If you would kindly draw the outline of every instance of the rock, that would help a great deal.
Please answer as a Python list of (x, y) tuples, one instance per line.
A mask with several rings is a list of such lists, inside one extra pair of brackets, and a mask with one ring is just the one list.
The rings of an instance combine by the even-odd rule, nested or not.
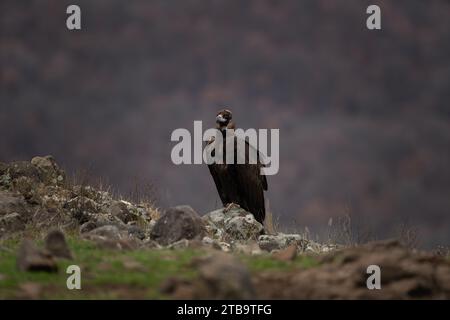
[(87, 237), (92, 236), (96, 236), (101, 237), (105, 239), (116, 240), (123, 238), (123, 235), (117, 226), (113, 225), (106, 225), (99, 227), (92, 230), (85, 236)]
[(273, 253), (272, 256), (274, 259), (285, 262), (294, 260), (297, 256), (297, 247), (294, 243), (286, 248), (279, 251)]
[(200, 281), (203, 281), (210, 290), (211, 296), (208, 298), (219, 299), (251, 299), (255, 297), (254, 289), (251, 280), (251, 275), (247, 268), (235, 257), (229, 254), (218, 252), (216, 252), (204, 258), (201, 258), (197, 261), (193, 263), (198, 266)]
[(159, 218), (159, 211), (150, 204), (143, 202), (139, 206), (123, 200), (114, 200), (108, 192), (97, 190), (89, 186), (79, 185), (72, 186), (65, 183), (64, 173), (50, 155), (45, 157), (35, 157), (29, 162), (24, 161), (7, 164), (0, 163), (0, 235), (2, 236), (9, 233), (24, 230), (26, 225), (37, 231), (46, 231), (58, 224), (66, 228), (76, 228), (81, 225), (80, 232), (84, 234), (109, 223), (118, 225), (120, 231), (126, 230), (131, 238), (142, 239), (149, 238), (152, 226), (157, 223), (151, 220)]
[(267, 251), (271, 252), (273, 250), (280, 250), (285, 248), (291, 245), (291, 244), (295, 244), (301, 252), (304, 251), (308, 241), (301, 236), (297, 234), (287, 234), (279, 233), (275, 235), (263, 235), (259, 236), (258, 241), (260, 248)]
[(97, 223), (96, 223), (92, 221), (90, 221), (83, 223), (80, 227), (80, 233), (86, 233), (91, 231), (98, 227)]
[(203, 247), (203, 243), (199, 240), (193, 239), (195, 240), (192, 240), (182, 239), (167, 246), (166, 248), (171, 249), (176, 249), (195, 248), (201, 248)]
[[(70, 191), (56, 186), (44, 186), (43, 189), (39, 188), (35, 190), (34, 195), (37, 199), (36, 204), (40, 204), (44, 208), (49, 211), (54, 211), (52, 212), (60, 211), (58, 212), (64, 211), (65, 214), (64, 206), (69, 199), (70, 199), (71, 195)], [(68, 217), (69, 215), (64, 214)], [(28, 200), (29, 204), (31, 202)]]
[[(29, 202), (31, 202), (29, 200), (35, 197), (36, 190), (36, 187), (32, 179), (28, 178), (30, 177), (20, 176), (22, 177), (19, 177), (13, 181), (13, 189), (23, 195), (24, 198)], [(33, 204), (37, 203), (39, 202), (35, 200), (37, 199), (33, 199)]]
[(6, 173), (8, 166), (6, 163), (0, 162), (0, 175), (2, 175)]
[(0, 176), (0, 187), (7, 188), (5, 189), (10, 189), (11, 187), (12, 179), (9, 173), (5, 173), (1, 175)]
[[(15, 212), (1, 216), (0, 217), (0, 231), (4, 231), (8, 230), (10, 232), (14, 232), (22, 230), (25, 228), (24, 222), (22, 221), (21, 217), (18, 213)], [(1, 235), (4, 232), (0, 232)]]
[(127, 203), (123, 201), (113, 201), (109, 209), (111, 215), (115, 216), (123, 222), (126, 223), (133, 221), (136, 221), (138, 217), (137, 215), (132, 214), (128, 208)]
[(131, 237), (133, 237), (141, 240), (145, 239), (146, 235), (144, 231), (139, 227), (137, 226), (133, 226), (127, 226), (128, 235)]
[(0, 191), (0, 216), (6, 214), (12, 213), (14, 212), (18, 213), (22, 215), (28, 214), (27, 210), (26, 209), (26, 203), (21, 196), (17, 196), (16, 194), (10, 192), (4, 191)]
[(111, 196), (108, 192), (102, 191), (97, 190), (90, 186), (83, 186), (77, 185), (72, 188), (72, 198), (78, 197), (82, 197), (90, 199), (99, 204), (104, 204), (107, 206), (105, 209), (110, 206), (113, 200)]
[(151, 234), (151, 232), (156, 224), (156, 220), (152, 220), (148, 223), (147, 228), (148, 235), (149, 234)]
[(127, 225), (121, 222), (110, 222), (108, 221), (104, 222), (100, 221), (95, 223), (90, 221), (80, 226), (80, 231), (84, 236), (85, 238), (96, 237), (101, 237), (105, 239), (110, 239), (115, 240), (119, 239), (132, 238), (140, 240), (143, 240), (146, 236), (144, 232), (140, 227), (133, 225)]
[(73, 257), (71, 252), (67, 244), (64, 234), (59, 230), (51, 230), (47, 235), (45, 241), (45, 247), (48, 252), (57, 258), (62, 258), (71, 260)]
[(204, 238), (203, 236), (202, 242), (203, 244), (212, 246), (212, 244), (213, 246), (215, 242), (212, 238), (205, 236)]
[(245, 216), (241, 215), (242, 216), (237, 216), (230, 219), (225, 222), (225, 231), (228, 237), (234, 240), (243, 240), (256, 239), (261, 233), (265, 228), (256, 220), (252, 214), (245, 213)]
[(112, 225), (110, 224), (101, 226), (83, 234), (83, 238), (91, 241), (96, 243), (100, 248), (107, 249), (132, 250), (136, 249), (142, 245), (142, 242), (137, 238), (130, 235), (128, 230), (125, 225)]
[(227, 241), (256, 239), (260, 235), (264, 228), (254, 217), (252, 214), (237, 206), (232, 206), (227, 212), (224, 208), (213, 211), (204, 215), (202, 218), (207, 225), (207, 230), (214, 238)]
[(224, 208), (219, 209), (208, 213), (204, 215), (203, 215), (202, 219), (209, 224), (211, 224), (218, 228), (220, 228), (224, 229), (225, 227), (225, 220), (240, 215), (240, 211), (236, 208), (233, 207), (233, 208), (226, 213), (224, 212)]
[[(383, 299), (449, 299), (450, 264), (447, 259), (423, 252), (412, 251), (393, 241), (381, 241), (364, 245), (337, 250), (324, 256), (314, 268), (284, 272), (269, 272), (257, 275), (254, 282), (260, 299)], [(378, 265), (381, 269), (381, 290), (368, 290), (366, 282), (368, 277), (367, 267), (371, 265)]]
[(164, 248), (155, 241), (149, 239), (145, 239), (142, 243), (141, 247), (143, 248), (154, 249), (159, 249)]
[(41, 157), (39, 156), (35, 157), (31, 160), (31, 164), (35, 166), (38, 170), (40, 178), (40, 180), (46, 184), (62, 184), (65, 179), (65, 173), (61, 170), (59, 168), (52, 156), (48, 155), (49, 156)]
[(235, 243), (232, 248), (232, 251), (235, 252), (250, 255), (258, 255), (263, 253), (263, 252), (256, 241), (250, 241), (247, 243)]
[(185, 239), (181, 239), (181, 240), (175, 242), (168, 245), (167, 248), (170, 249), (181, 249), (188, 248), (190, 243), (189, 240)]
[(199, 269), (199, 278), (194, 280), (175, 277), (168, 278), (162, 285), (160, 290), (164, 294), (169, 295), (175, 299), (255, 299), (255, 292), (248, 269), (233, 256), (222, 252), (213, 252), (205, 257), (195, 259), (192, 264)]
[(31, 160), (31, 164), (43, 171), (53, 171), (55, 170), (55, 166), (56, 164), (52, 156), (47, 156), (43, 157), (39, 156), (33, 157)]
[(169, 208), (156, 223), (152, 229), (149, 237), (162, 245), (167, 245), (183, 239), (188, 239), (188, 240), (196, 238), (201, 239), (205, 233), (204, 223), (199, 215), (189, 206), (176, 206), (178, 207)]
[(230, 244), (225, 242), (219, 241), (217, 239), (213, 239), (209, 237), (205, 236), (202, 240), (202, 244), (205, 246), (215, 249), (220, 250), (226, 252), (230, 252), (231, 250), (231, 246)]
[(13, 180), (23, 176), (28, 177), (37, 182), (41, 180), (40, 179), (39, 170), (33, 165), (30, 162), (26, 161), (16, 161), (18, 162), (13, 162), (7, 165), (6, 174), (10, 178), (8, 179)]
[(36, 247), (32, 241), (28, 239), (23, 240), (18, 252), (17, 261), (17, 266), (20, 271), (38, 271), (53, 272), (57, 272), (57, 265), (55, 261), (50, 253), (40, 249)]
[(328, 244), (322, 244), (312, 241), (308, 241), (304, 250), (306, 252), (312, 253), (315, 254), (327, 253), (337, 249), (340, 247), (338, 245)]
[(71, 199), (64, 204), (64, 208), (68, 210), (71, 214), (73, 218), (77, 220), (81, 225), (91, 220), (96, 221), (98, 216), (97, 214), (100, 210), (100, 205), (92, 199), (82, 196), (78, 196), (72, 199)]
[(217, 247), (217, 248), (223, 251), (224, 252), (231, 252), (231, 245), (229, 243), (225, 242), (218, 242)]
[(23, 230), (31, 215), (28, 210), (27, 205), (22, 196), (18, 196), (12, 193), (4, 191), (0, 191), (0, 229), (5, 231), (12, 232)]

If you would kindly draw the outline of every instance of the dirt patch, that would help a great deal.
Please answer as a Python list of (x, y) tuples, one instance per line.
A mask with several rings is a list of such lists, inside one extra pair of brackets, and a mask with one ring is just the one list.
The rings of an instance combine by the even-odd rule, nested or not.
[[(321, 266), (312, 269), (287, 272), (266, 272), (254, 276), (254, 285), (260, 298), (267, 299), (450, 299), (450, 262), (446, 259), (422, 252), (413, 252), (402, 247), (397, 241), (373, 243), (359, 247), (345, 249), (323, 257)], [(381, 290), (368, 290), (366, 282), (368, 277), (367, 270), (368, 265), (376, 265), (380, 267), (381, 273)]]

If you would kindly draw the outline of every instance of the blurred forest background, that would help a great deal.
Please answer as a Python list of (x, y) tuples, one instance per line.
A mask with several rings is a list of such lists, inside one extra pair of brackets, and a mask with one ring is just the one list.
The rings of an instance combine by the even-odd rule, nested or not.
[[(398, 0), (384, 1), (338, 0), (287, 0), (279, 1), (257, 0), (153, 0), (149, 1), (91, 0), (64, 1), (60, 0), (1, 0), (0, 8), (0, 161), (26, 160), (36, 155), (52, 154), (70, 175), (86, 169), (90, 175), (111, 184), (117, 193), (130, 194), (137, 185), (154, 184), (160, 206), (189, 204), (202, 214), (219, 206), (220, 201), (206, 165), (176, 166), (170, 162), (171, 132), (180, 127), (191, 129), (195, 119), (214, 126), (215, 114), (223, 104), (230, 107), (239, 128), (280, 128), (280, 172), (268, 178), (270, 207), (282, 230), (308, 227), (312, 234), (325, 232), (329, 219), (350, 215), (355, 228), (366, 228), (379, 238), (392, 235), (403, 222), (418, 227), (422, 245), (450, 244), (450, 2), (446, 0)], [(66, 6), (77, 3), (82, 9), (82, 31), (66, 30)], [(366, 7), (377, 3), (382, 9), (382, 31), (366, 30)]]

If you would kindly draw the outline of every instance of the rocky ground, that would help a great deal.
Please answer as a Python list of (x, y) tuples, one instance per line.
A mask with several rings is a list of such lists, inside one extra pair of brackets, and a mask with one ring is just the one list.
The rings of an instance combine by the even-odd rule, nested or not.
[[(261, 224), (249, 213), (237, 206), (200, 215), (188, 205), (159, 210), (149, 203), (134, 204), (111, 196), (108, 192), (94, 189), (90, 186), (71, 184), (51, 156), (6, 164), (0, 163), (0, 298), (176, 298), (199, 299), (206, 298), (329, 299), (383, 299), (450, 298), (450, 261), (445, 250), (438, 253), (420, 252), (405, 248), (397, 241), (376, 242), (361, 246), (345, 247), (334, 244), (320, 244), (297, 234), (266, 234)], [(67, 290), (65, 267), (73, 264), (79, 265), (82, 271), (82, 290)], [(368, 290), (366, 285), (368, 265), (379, 265), (382, 272), (382, 290)]]

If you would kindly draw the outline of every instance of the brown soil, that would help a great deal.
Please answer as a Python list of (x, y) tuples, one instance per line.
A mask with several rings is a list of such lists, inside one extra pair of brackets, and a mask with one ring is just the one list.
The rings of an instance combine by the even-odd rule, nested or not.
[[(259, 274), (254, 278), (254, 284), (260, 298), (267, 299), (450, 299), (450, 260), (426, 253), (412, 252), (402, 247), (395, 241), (374, 243), (359, 247), (345, 249), (326, 256), (319, 267), (301, 271), (293, 271), (288, 273), (270, 272)], [(366, 273), (368, 265), (378, 265), (381, 270), (381, 290), (368, 290), (366, 283), (367, 279), (370, 275)]]

